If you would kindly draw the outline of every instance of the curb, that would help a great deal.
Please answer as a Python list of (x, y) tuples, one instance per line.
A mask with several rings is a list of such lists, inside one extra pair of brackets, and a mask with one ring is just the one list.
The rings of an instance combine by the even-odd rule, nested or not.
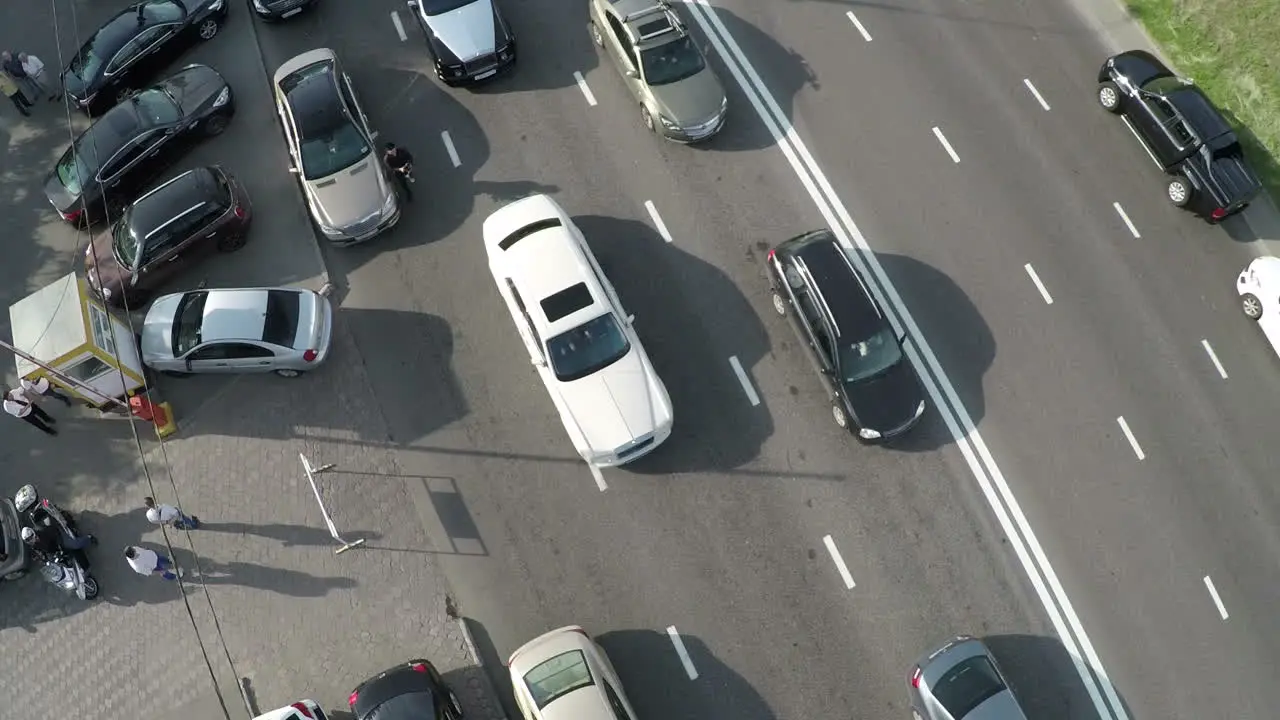
[(483, 693), (491, 700), (493, 707), (493, 717), (499, 720), (507, 720), (505, 711), (488, 672), (483, 666), (480, 654), (468, 625), (466, 618), (460, 615), (452, 615), (460, 628), (464, 643), (472, 662), (478, 671), (481, 677), (480, 681), (483, 686)]

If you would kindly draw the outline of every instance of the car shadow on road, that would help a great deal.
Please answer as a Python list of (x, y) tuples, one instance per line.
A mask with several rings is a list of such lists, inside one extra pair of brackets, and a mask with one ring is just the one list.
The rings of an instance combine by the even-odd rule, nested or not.
[[(581, 72), (584, 76), (599, 65), (610, 63), (599, 54), (590, 37), (588, 26), (589, 16), (586, 3), (539, 3), (501, 2), (503, 14), (517, 37), (525, 39), (513, 68), (491, 81), (471, 87), (471, 91), (480, 94), (501, 94), (517, 92), (535, 92), (576, 86), (574, 71)], [(545, 45), (530, 43), (529, 38), (545, 39)]]
[(611, 660), (638, 716), (644, 718), (662, 718), (670, 720), (722, 717), (737, 720), (774, 720), (777, 716), (758, 692), (737, 672), (719, 660), (697, 636), (680, 634), (691, 665), (697, 672), (697, 683), (691, 681), (669, 635), (648, 629), (604, 631), (595, 638)]
[[(1096, 720), (1098, 712), (1089, 692), (1082, 681), (1072, 657), (1058, 638), (1027, 635), (996, 635), (982, 638), (995, 658), (1028, 717), (1050, 717), (1061, 720)], [(1116, 694), (1129, 718), (1135, 717), (1117, 690)], [(1106, 682), (1097, 671), (1089, 670), (1101, 685)]]
[[(130, 427), (130, 418), (123, 416), (99, 417), (97, 411), (77, 406), (69, 408), (55, 401), (44, 401), (43, 408), (57, 420), (58, 436), (45, 435), (32, 426), (6, 415), (2, 419), (6, 426), (5, 439), (0, 445), (0, 463), (13, 470), (11, 485), (1, 489), (10, 494), (29, 479), (37, 480), (37, 487), (44, 496), (52, 498), (60, 504), (74, 499), (83, 505), (93, 505), (95, 498), (111, 496), (134, 482), (138, 473), (138, 453)], [(145, 442), (148, 435), (154, 437), (153, 427), (139, 421), (137, 427)]]
[(747, 377), (771, 348), (763, 324), (742, 292), (724, 271), (666, 242), (650, 225), (634, 220), (600, 216), (580, 216), (574, 218), (610, 280), (616, 288), (626, 311), (635, 315), (635, 327), (659, 377), (667, 387), (674, 411), (673, 435), (659, 449), (624, 468), (638, 473), (662, 475), (709, 470), (730, 470), (756, 459), (763, 441), (773, 433), (773, 421), (766, 403), (752, 407), (728, 359), (736, 356)]
[[(983, 378), (995, 358), (996, 344), (990, 328), (965, 291), (943, 272), (915, 259), (896, 254), (874, 253), (875, 257), (910, 310), (930, 309), (927, 313), (913, 311), (913, 317), (975, 426), (981, 422), (985, 412)], [(909, 451), (929, 451), (951, 444), (954, 440), (932, 398), (926, 398), (930, 406), (918, 425), (909, 432), (887, 444), (887, 448)], [(908, 330), (905, 346), (914, 346), (918, 351), (924, 348)], [(858, 249), (854, 256), (868, 266), (866, 253)], [(873, 274), (869, 280), (879, 285)], [(917, 368), (924, 375), (928, 368)]]

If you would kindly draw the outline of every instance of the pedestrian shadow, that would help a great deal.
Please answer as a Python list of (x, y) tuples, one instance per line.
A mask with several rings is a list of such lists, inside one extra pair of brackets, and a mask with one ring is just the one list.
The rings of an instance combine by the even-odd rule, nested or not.
[(644, 718), (663, 718), (667, 720), (698, 720), (711, 717), (722, 717), (737, 720), (775, 720), (777, 716), (751, 684), (736, 671), (726, 665), (696, 636), (680, 635), (697, 678), (692, 683), (669, 635), (646, 629), (607, 631), (595, 639), (605, 649), (624, 687), (631, 690), (628, 696), (638, 716)]
[[(336, 541), (326, 529), (309, 526), (279, 523), (271, 524), (262, 524), (235, 522), (212, 522), (202, 521), (196, 532), (222, 533), (257, 536), (278, 541), (282, 547), (309, 546), (317, 546), (322, 547), (335, 545)], [(354, 530), (347, 533), (352, 537), (364, 538), (368, 541), (375, 541), (381, 538), (381, 534), (376, 532)]]
[(265, 590), (294, 597), (323, 597), (333, 590), (354, 588), (357, 581), (347, 577), (319, 577), (293, 570), (237, 561), (222, 563), (201, 555), (198, 561), (190, 551), (175, 548), (175, 560), (184, 570), (184, 581), (190, 586), (215, 585), (230, 585)]
[[(1053, 637), (1012, 634), (988, 636), (982, 639), (991, 651), (1023, 709), (1028, 717), (1051, 717), (1063, 720), (1096, 720), (1098, 712), (1069, 652), (1059, 639)], [(1134, 717), (1127, 702), (1116, 692), (1128, 717)], [(1100, 685), (1107, 682), (1099, 673), (1090, 668)]]

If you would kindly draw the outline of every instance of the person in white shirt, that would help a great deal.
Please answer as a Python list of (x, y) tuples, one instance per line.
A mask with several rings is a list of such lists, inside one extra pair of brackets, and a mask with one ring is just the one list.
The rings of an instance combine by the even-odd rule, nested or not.
[(173, 564), (169, 558), (149, 549), (137, 546), (128, 546), (125, 551), (125, 556), (132, 569), (139, 574), (148, 576), (158, 572), (167, 580), (174, 580), (182, 575), (181, 569), (177, 569), (175, 574)]
[(157, 504), (153, 497), (144, 497), (144, 505), (147, 509), (146, 516), (149, 521), (157, 525), (169, 525), (179, 530), (193, 530), (199, 528), (200, 522), (198, 516), (187, 516), (176, 507), (168, 504)]
[(70, 398), (65, 395), (58, 387), (53, 385), (46, 377), (38, 377), (35, 381), (25, 378), (20, 379), (21, 386), (29, 398), (40, 399), (46, 397), (52, 397), (62, 401), (68, 408), (72, 404)]
[(21, 388), (9, 390), (3, 401), (3, 408), (5, 412), (34, 426), (49, 435), (58, 435), (52, 424), (57, 422), (30, 399)]
[(27, 53), (20, 52), (17, 57), (26, 74), (27, 85), (35, 94), (31, 97), (35, 101), (41, 94), (47, 94), (50, 102), (58, 100), (58, 94), (50, 90), (44, 79), (45, 65), (38, 57)]

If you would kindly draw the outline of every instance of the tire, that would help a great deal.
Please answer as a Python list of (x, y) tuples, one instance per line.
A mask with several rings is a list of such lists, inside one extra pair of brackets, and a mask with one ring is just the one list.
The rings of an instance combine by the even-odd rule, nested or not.
[(284, 368), (273, 370), (273, 372), (278, 376), (288, 378), (297, 378), (303, 375), (305, 373), (299, 370)]
[(778, 315), (785, 317), (787, 314), (787, 302), (778, 292), (772, 292), (772, 303), (774, 308)]
[(604, 40), (599, 28), (593, 19), (590, 23), (590, 32), (593, 42), (599, 47), (604, 48)]
[(642, 105), (640, 109), (642, 122), (647, 129), (652, 132), (656, 132), (656, 128), (654, 120), (647, 108)]
[(1114, 83), (1109, 81), (1099, 84), (1096, 95), (1097, 100), (1104, 110), (1114, 114), (1120, 113), (1122, 104), (1120, 90)]
[(127, 87), (118, 88), (116, 95), (116, 100), (117, 104), (121, 103), (130, 98), (135, 93), (132, 89)]
[(208, 18), (200, 24), (198, 31), (199, 37), (203, 40), (207, 41), (212, 39), (218, 33), (220, 26), (218, 21), (213, 18)]
[(1166, 194), (1171, 203), (1177, 207), (1185, 207), (1190, 203), (1193, 191), (1189, 182), (1185, 177), (1179, 175), (1172, 178), (1168, 183), (1166, 189)]
[(1247, 317), (1256, 321), (1262, 317), (1263, 313), (1263, 307), (1258, 297), (1251, 293), (1246, 293), (1240, 297), (1242, 310)]
[(84, 582), (85, 594), (85, 600), (92, 600), (96, 598), (99, 592), (99, 586), (96, 578), (86, 574)]
[(832, 404), (832, 414), (835, 424), (840, 428), (848, 430), (849, 428), (849, 422), (847, 414), (845, 410), (837, 401)]
[(216, 245), (217, 250), (224, 253), (233, 252), (243, 247), (247, 241), (247, 236), (241, 232), (241, 234), (229, 235), (218, 238)]
[(212, 137), (222, 134), (226, 129), (229, 123), (228, 118), (224, 115), (219, 114), (213, 116), (206, 120), (203, 129), (206, 135)]

